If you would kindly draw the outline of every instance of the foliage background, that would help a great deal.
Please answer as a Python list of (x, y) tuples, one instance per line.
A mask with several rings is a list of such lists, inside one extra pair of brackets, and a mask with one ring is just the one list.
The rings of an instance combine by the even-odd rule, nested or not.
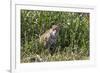
[[(27, 10), (22, 9), (20, 12), (21, 16), (20, 19), (21, 17), (21, 61), (22, 63), (29, 62), (36, 62), (39, 60), (36, 60), (38, 54), (40, 58), (44, 60), (42, 61), (60, 61), (67, 60), (65, 61), (74, 60), (85, 60), (89, 59), (89, 13), (77, 12), (71, 12), (47, 11), (28, 10)], [(42, 47), (39, 46), (38, 41), (39, 36), (52, 27), (55, 23), (55, 25), (59, 24), (61, 25), (59, 34), (56, 46), (56, 51), (54, 55), (52, 57), (50, 54), (47, 50)], [(32, 61), (30, 60), (32, 57)]]

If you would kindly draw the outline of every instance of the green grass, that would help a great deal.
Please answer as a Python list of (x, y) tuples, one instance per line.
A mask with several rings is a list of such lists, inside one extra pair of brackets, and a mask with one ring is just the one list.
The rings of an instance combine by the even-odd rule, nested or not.
[[(56, 52), (56, 53), (54, 53), (52, 56), (47, 50), (45, 50), (40, 54), (39, 55), (35, 53), (31, 53), (30, 55), (26, 55), (25, 57), (23, 57), (21, 61), (22, 63), (31, 63), (31, 62), (71, 61), (71, 60), (89, 60), (89, 57), (84, 52), (76, 53), (69, 50), (67, 50), (66, 52), (65, 51), (62, 51), (62, 52)], [(38, 57), (39, 56), (39, 58)], [(38, 55), (38, 56), (37, 55)]]
[[(40, 58), (42, 62), (43, 61), (61, 61), (78, 60), (88, 60), (89, 58), (89, 30), (89, 13), (75, 12), (68, 12), (50, 11), (46, 11), (28, 10), (21, 10), (21, 42), (21, 63), (39, 62), (38, 58)], [(59, 35), (57, 41), (56, 47), (55, 50), (56, 50), (54, 54), (52, 55), (51, 56), (49, 52), (48, 53), (48, 49), (46, 49), (40, 46), (38, 43), (39, 36), (45, 32), (53, 26), (51, 25), (56, 25), (59, 24), (61, 25)]]

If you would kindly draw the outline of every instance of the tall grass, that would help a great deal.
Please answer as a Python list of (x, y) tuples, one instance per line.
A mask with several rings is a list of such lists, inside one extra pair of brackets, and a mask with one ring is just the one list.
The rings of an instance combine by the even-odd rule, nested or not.
[[(71, 12), (47, 11), (28, 10), (21, 10), (20, 14), (21, 14), (21, 46), (21, 61), (22, 63), (27, 62), (31, 62), (31, 60), (29, 59), (33, 58), (32, 62), (33, 61), (37, 61), (36, 62), (39, 60), (35, 60), (37, 57), (38, 54), (43, 60), (44, 61), (59, 61), (78, 60), (82, 60), (89, 59), (89, 13), (77, 12)], [(41, 34), (42, 34), (47, 30), (51, 28), (55, 23), (55, 25), (59, 24), (61, 25), (59, 35), (57, 41), (56, 48), (56, 52), (51, 56), (47, 49), (45, 49), (38, 44), (38, 40), (37, 40)]]

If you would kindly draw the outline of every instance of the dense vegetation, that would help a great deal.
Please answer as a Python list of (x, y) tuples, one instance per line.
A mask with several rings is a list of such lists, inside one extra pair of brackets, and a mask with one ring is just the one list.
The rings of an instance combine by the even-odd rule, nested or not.
[[(38, 58), (43, 60), (40, 61), (60, 61), (77, 60), (84, 60), (89, 59), (89, 13), (75, 12), (71, 12), (47, 11), (28, 10), (21, 10), (21, 61), (22, 63), (36, 61), (37, 63), (38, 59)], [(44, 48), (39, 46), (38, 41), (39, 36), (45, 32), (47, 30), (51, 28), (55, 23), (55, 25), (59, 24), (61, 25), (59, 34), (56, 46), (56, 52), (52, 55), (45, 49)]]

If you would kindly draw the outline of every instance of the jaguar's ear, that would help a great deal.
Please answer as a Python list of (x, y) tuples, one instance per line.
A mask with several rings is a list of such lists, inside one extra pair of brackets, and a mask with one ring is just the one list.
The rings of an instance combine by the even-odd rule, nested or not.
[(52, 28), (54, 30), (56, 30), (60, 27), (57, 25), (53, 25)]

